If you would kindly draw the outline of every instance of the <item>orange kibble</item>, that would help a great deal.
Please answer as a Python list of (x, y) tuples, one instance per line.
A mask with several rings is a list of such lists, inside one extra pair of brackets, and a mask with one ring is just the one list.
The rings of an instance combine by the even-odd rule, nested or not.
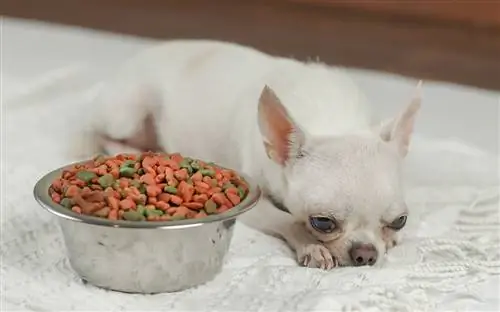
[(166, 193), (160, 193), (162, 194), (158, 195), (158, 200), (161, 201), (165, 201), (163, 202), (168, 203), (170, 200), (170, 195)]
[(118, 218), (118, 210), (111, 210), (108, 215), (108, 219), (111, 220), (117, 220)]
[(195, 192), (199, 194), (206, 194), (208, 191), (208, 189), (198, 186), (195, 186)]
[(82, 209), (78, 206), (74, 205), (76, 206), (73, 206), (71, 210), (76, 213), (80, 214), (82, 213)]
[(62, 181), (61, 179), (57, 179), (53, 181), (51, 185), (54, 190), (54, 191), (59, 192), (61, 192), (62, 188)]
[(119, 209), (120, 205), (120, 203), (118, 199), (114, 197), (108, 195), (107, 200), (109, 206), (112, 210), (116, 210)]
[(164, 172), (166, 181), (167, 180), (175, 179), (174, 178), (174, 171), (173, 169), (169, 167), (165, 167)]
[(237, 205), (239, 204), (241, 200), (239, 196), (235, 194), (231, 193), (227, 193), (226, 195), (229, 200), (233, 205)]
[(127, 198), (120, 201), (119, 205), (121, 209), (126, 210), (135, 209), (136, 207), (136, 205), (134, 201), (128, 198)]
[(156, 207), (164, 211), (168, 210), (170, 207), (170, 205), (166, 202), (162, 201), (158, 201), (156, 204)]
[(83, 187), (85, 188), (81, 189), (80, 194), (81, 196), (85, 196), (92, 193), (92, 189), (88, 187)]
[(179, 184), (178, 188), (179, 196), (181, 196), (182, 197), (184, 202), (189, 202), (191, 201), (195, 191), (193, 186), (189, 184), (184, 181), (181, 181)]
[(167, 221), (171, 220), (171, 217), (168, 215), (163, 215), (159, 217), (159, 220), (162, 221)]
[(69, 183), (75, 186), (82, 187), (83, 187), (87, 184), (83, 181), (78, 179), (74, 180), (69, 181)]
[(208, 190), (210, 189), (210, 185), (209, 185), (206, 183), (201, 181), (197, 181), (193, 183), (195, 184), (194, 185), (197, 187), (198, 187)]
[(167, 212), (172, 215), (176, 213), (174, 212), (176, 212), (178, 207), (171, 207), (167, 209)]
[(154, 205), (157, 203), (157, 198), (155, 197), (148, 197), (147, 202), (149, 203), (147, 204)]
[(233, 175), (231, 171), (227, 170), (222, 170), (221, 173), (223, 176), (225, 178), (229, 180), (232, 176)]
[(151, 167), (157, 164), (158, 162), (156, 158), (147, 156), (149, 157), (144, 157), (144, 159), (142, 161), (142, 166), (145, 168)]
[(176, 162), (177, 163), (181, 163), (184, 159), (180, 153), (172, 153), (174, 154), (170, 154), (170, 159)]
[(217, 207), (217, 212), (220, 213), (224, 212), (230, 209), (231, 208), (225, 205), (223, 205), (221, 206), (218, 208)]
[(80, 192), (80, 188), (74, 185), (72, 185), (68, 187), (65, 194), (66, 197), (70, 197), (70, 198), (75, 196), (79, 194)]
[(191, 176), (191, 180), (194, 182), (198, 182), (203, 180), (203, 176), (199, 170), (198, 172), (197, 172)]
[(100, 185), (94, 184), (90, 186), (90, 189), (95, 190), (102, 191), (102, 187)]
[(224, 194), (222, 193), (214, 193), (211, 198), (213, 199), (213, 201), (219, 205), (223, 205), (226, 204), (226, 198)]
[(156, 169), (157, 174), (165, 174), (165, 172), (166, 166), (160, 164)]
[(177, 180), (181, 181), (183, 180), (187, 180), (189, 176), (187, 169), (184, 168), (179, 170), (174, 171), (174, 176)]
[(176, 205), (178, 205), (182, 204), (183, 200), (182, 198), (176, 195), (171, 195), (170, 198), (170, 202)]
[(213, 188), (208, 191), (207, 190), (207, 195), (210, 196), (211, 196), (215, 193), (223, 192), (221, 191), (223, 190), (219, 187), (215, 187)]
[(113, 177), (113, 178), (118, 179), (120, 175), (119, 173), (119, 169), (117, 168), (115, 168), (111, 170), (110, 173)]
[(189, 214), (194, 213), (186, 207), (184, 206), (181, 206), (177, 207), (177, 208), (174, 214), (174, 215), (178, 215), (187, 216)]
[(134, 186), (133, 186), (129, 188), (128, 187), (127, 194), (135, 196), (140, 196), (141, 194), (139, 190), (140, 189), (138, 189)]
[(230, 193), (234, 194), (238, 194), (238, 189), (234, 187), (229, 187), (231, 188), (226, 189), (225, 193), (226, 195)]
[(144, 170), (145, 172), (154, 176), (156, 176), (156, 170), (152, 167), (145, 167)]
[(129, 185), (129, 180), (122, 178), (120, 179), (119, 180), (119, 186), (122, 188), (127, 188)]
[(175, 171), (175, 170), (179, 170), (180, 169), (180, 165), (176, 162), (170, 159), (166, 160), (165, 159), (165, 164), (168, 168), (169, 167)]
[(203, 208), (204, 206), (204, 204), (203, 203), (193, 202), (185, 202), (183, 205), (190, 209), (199, 210)]
[(167, 185), (169, 186), (173, 186), (175, 187), (180, 183), (174, 178), (170, 179), (167, 179)]
[(156, 185), (148, 185), (146, 188), (146, 192), (149, 198), (150, 197), (155, 197), (162, 193), (162, 192), (161, 188)]
[(158, 174), (155, 178), (155, 181), (156, 183), (160, 183), (164, 181), (165, 179), (165, 174), (163, 173)]
[(194, 195), (193, 198), (194, 201), (197, 202), (204, 204), (209, 198), (207, 195), (208, 194), (202, 194), (200, 195)]
[(150, 174), (151, 173), (147, 173), (143, 175), (142, 175), (140, 179), (140, 181), (148, 185), (154, 185), (156, 184), (154, 175)]

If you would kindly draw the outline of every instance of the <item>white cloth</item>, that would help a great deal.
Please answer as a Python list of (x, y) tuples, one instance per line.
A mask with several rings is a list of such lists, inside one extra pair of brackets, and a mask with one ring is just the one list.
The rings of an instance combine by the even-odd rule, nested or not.
[[(482, 187), (467, 185), (460, 187), (421, 187), (409, 189), (407, 202), (413, 211), (402, 244), (390, 251), (384, 264), (379, 268), (350, 268), (336, 269), (329, 272), (298, 267), (294, 255), (283, 242), (238, 224), (223, 271), (215, 280), (199, 287), (177, 293), (153, 295), (134, 295), (107, 291), (84, 284), (72, 270), (65, 255), (65, 249), (57, 221), (34, 202), (32, 191), (35, 181), (49, 170), (65, 164), (70, 160), (64, 157), (71, 134), (71, 129), (82, 116), (80, 108), (85, 107), (89, 88), (67, 86), (60, 90), (48, 88), (49, 84), (37, 84), (42, 90), (47, 87), (43, 100), (36, 95), (17, 99), (13, 97), (3, 103), (2, 130), (1, 280), (2, 310), (52, 311), (80, 310), (85, 311), (151, 311), (390, 311), (499, 310), (500, 242), (500, 224), (498, 186)], [(31, 89), (25, 82), (10, 80), (9, 88), (23, 90), (29, 95)]]

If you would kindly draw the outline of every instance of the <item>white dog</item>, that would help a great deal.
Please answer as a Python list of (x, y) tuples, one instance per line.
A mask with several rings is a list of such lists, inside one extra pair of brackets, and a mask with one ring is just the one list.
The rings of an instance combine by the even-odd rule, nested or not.
[[(386, 251), (396, 244), (398, 231), (404, 228), (408, 214), (401, 181), (401, 166), (407, 153), (420, 100), (417, 96), (399, 115), (380, 125), (372, 124), (365, 100), (346, 74), (339, 70), (319, 63), (304, 63), (289, 59), (273, 57), (249, 48), (232, 44), (207, 41), (171, 41), (147, 51), (131, 61), (117, 76), (104, 86), (97, 99), (89, 142), (112, 153), (146, 150), (165, 150), (215, 162), (248, 174), (260, 184), (265, 195), (256, 208), (241, 217), (241, 221), (268, 234), (281, 237), (296, 251), (298, 262), (304, 266), (330, 269), (336, 266), (372, 265), (381, 261)], [(87, 156), (98, 151), (82, 144)]]

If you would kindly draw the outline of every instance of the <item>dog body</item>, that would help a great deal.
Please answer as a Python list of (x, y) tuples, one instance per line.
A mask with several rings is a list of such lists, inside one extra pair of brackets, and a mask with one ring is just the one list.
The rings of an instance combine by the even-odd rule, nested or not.
[(246, 173), (259, 183), (266, 195), (255, 208), (241, 217), (241, 221), (268, 234), (282, 238), (296, 251), (299, 262), (306, 266), (328, 269), (338, 265), (361, 265), (378, 263), (387, 249), (395, 245), (398, 230), (404, 226), (407, 213), (400, 176), (402, 161), (406, 154), (419, 101), (415, 101), (399, 116), (379, 125), (373, 125), (367, 101), (346, 74), (340, 70), (318, 63), (304, 63), (290, 59), (273, 57), (253, 49), (232, 44), (207, 41), (172, 41), (153, 48), (133, 59), (116, 76), (105, 83), (95, 102), (95, 112), (91, 125), (92, 132), (102, 139), (99, 144), (112, 153), (135, 151), (139, 149), (160, 149), (210, 161)]

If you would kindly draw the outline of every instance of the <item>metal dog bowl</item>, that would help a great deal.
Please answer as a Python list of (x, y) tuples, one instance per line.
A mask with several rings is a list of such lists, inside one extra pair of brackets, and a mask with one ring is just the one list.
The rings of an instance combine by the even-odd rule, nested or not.
[(58, 217), (71, 266), (83, 280), (101, 288), (132, 293), (155, 293), (179, 291), (208, 282), (220, 273), (232, 238), (236, 217), (254, 207), (261, 195), (261, 189), (245, 175), (240, 174), (249, 184), (249, 193), (240, 204), (223, 213), (200, 219), (158, 222), (111, 221), (106, 219), (78, 214), (53, 202), (48, 193), (50, 185), (68, 165), (47, 174), (38, 181), (34, 188), (34, 197), (42, 207)]

